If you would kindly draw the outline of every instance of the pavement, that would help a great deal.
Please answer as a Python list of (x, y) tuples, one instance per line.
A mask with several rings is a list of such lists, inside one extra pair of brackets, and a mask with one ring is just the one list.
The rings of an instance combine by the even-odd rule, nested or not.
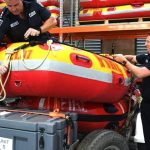
[(138, 150), (137, 145), (136, 143), (130, 143), (129, 145), (129, 149), (132, 150)]

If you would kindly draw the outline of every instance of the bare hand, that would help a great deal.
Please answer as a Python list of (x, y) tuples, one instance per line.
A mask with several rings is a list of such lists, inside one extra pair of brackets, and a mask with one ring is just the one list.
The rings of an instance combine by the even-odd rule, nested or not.
[(40, 31), (37, 30), (33, 28), (29, 28), (24, 35), (25, 39), (28, 39), (30, 35), (31, 36), (39, 36), (40, 35)]
[(0, 74), (2, 75), (7, 72), (7, 68), (8, 69), (5, 65), (1, 65), (0, 68)]
[(113, 56), (114, 60), (116, 60), (118, 62), (122, 63), (123, 61), (127, 61), (127, 59), (121, 54), (116, 54)]

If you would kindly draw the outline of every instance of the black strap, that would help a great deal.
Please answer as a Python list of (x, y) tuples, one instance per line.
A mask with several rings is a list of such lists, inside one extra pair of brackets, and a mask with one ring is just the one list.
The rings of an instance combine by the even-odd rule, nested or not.
[(19, 49), (24, 49), (30, 46), (34, 46), (40, 44), (41, 44), (41, 45), (45, 43), (41, 41), (31, 41), (27, 44), (24, 44), (14, 49), (14, 51), (21, 50)]
[(78, 114), (78, 121), (84, 121), (91, 122), (95, 122), (110, 121), (120, 121), (126, 118), (127, 118), (128, 113), (126, 111), (126, 113), (119, 115), (98, 115), (84, 114)]

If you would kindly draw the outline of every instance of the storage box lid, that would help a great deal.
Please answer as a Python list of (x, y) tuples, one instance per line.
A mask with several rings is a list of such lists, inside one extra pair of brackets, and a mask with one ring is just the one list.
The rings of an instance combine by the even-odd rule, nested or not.
[[(38, 131), (41, 129), (39, 128), (44, 128), (44, 132), (52, 134), (57, 132), (55, 131), (57, 130), (61, 130), (65, 128), (66, 126), (66, 120), (62, 118), (53, 118), (47, 115), (32, 114), (28, 113), (20, 112), (14, 112), (4, 111), (0, 109), (0, 127), (7, 128), (15, 129), (19, 130), (34, 131)], [(71, 118), (74, 120), (78, 119), (77, 118), (75, 113), (73, 113), (69, 116), (73, 116)], [(43, 112), (43, 110), (42, 113), (48, 114), (48, 112)], [(32, 111), (33, 112), (37, 112), (37, 111), (33, 110)], [(27, 110), (30, 112), (32, 110)], [(39, 113), (42, 111), (39, 111), (38, 112)]]

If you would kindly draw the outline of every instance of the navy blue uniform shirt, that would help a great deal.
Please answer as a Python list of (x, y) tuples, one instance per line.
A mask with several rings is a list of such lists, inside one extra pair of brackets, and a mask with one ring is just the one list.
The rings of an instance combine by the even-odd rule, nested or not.
[[(149, 100), (149, 104), (150, 102), (150, 76), (143, 78), (142, 85), (142, 91), (141, 89), (143, 99), (148, 100)], [(150, 55), (148, 54), (140, 54), (142, 55), (137, 55), (136, 58), (137, 62), (143, 66), (147, 67), (146, 68), (150, 70)]]
[[(43, 23), (45, 21), (51, 16), (51, 13), (45, 8), (39, 4), (35, 2), (25, 2), (25, 1), (23, 2), (24, 8), (24, 19), (22, 19), (18, 16), (17, 15), (13, 15), (8, 9), (9, 8), (4, 8), (4, 9), (1, 15), (0, 22), (0, 39), (1, 41), (5, 34), (7, 35), (9, 39), (13, 42), (20, 42), (25, 41), (24, 36), (24, 35), (28, 28), (31, 28), (38, 29)], [(46, 33), (42, 33), (39, 37), (35, 36), (36, 37), (29, 37), (29, 40), (41, 41), (45, 41), (50, 38), (50, 35), (47, 31)]]

